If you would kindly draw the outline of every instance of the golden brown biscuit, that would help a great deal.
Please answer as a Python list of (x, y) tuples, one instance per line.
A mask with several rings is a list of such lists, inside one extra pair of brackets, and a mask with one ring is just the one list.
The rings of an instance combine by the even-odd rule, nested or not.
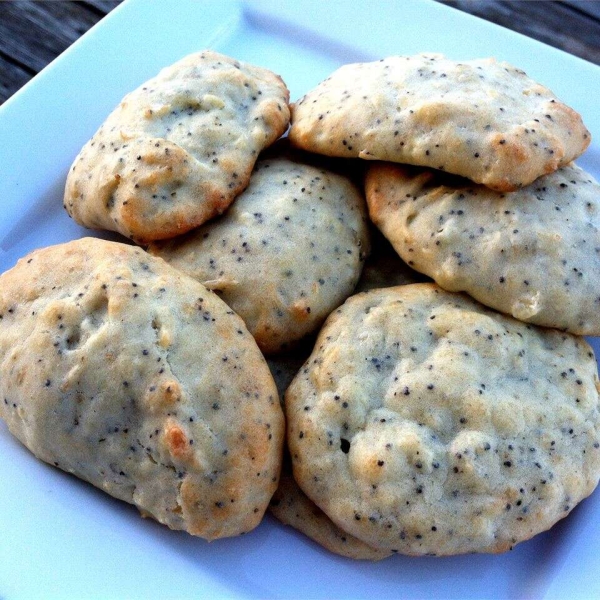
[(281, 78), (271, 72), (208, 50), (190, 55), (164, 69), (156, 76), (125, 97), (75, 159), (68, 176), (64, 201), (66, 211), (79, 223), (87, 227), (117, 231), (141, 243), (180, 235), (223, 212), (247, 185), (252, 169), (260, 151), (271, 144), (287, 129), (289, 118), (289, 93)]
[[(364, 560), (379, 560), (389, 555), (390, 553), (372, 548), (338, 528), (302, 491), (293, 478), (289, 456), (284, 459), (283, 468), (278, 487), (269, 506), (270, 512), (282, 523), (292, 527), (333, 553), (349, 558)], [(270, 358), (267, 361), (282, 400), (288, 386), (310, 353), (310, 348), (301, 347), (293, 353)]]
[(483, 59), (456, 62), (437, 54), (421, 54), (414, 56), (394, 56), (372, 63), (344, 65), (293, 105), (290, 139), (293, 144), (307, 150), (332, 156), (357, 157), (426, 166), (460, 175), (499, 191), (515, 190), (568, 163), (582, 153), (590, 143), (590, 135), (576, 112), (558, 100), (551, 91), (528, 78), (524, 72), (506, 63)]
[(142, 512), (169, 526), (209, 539), (236, 535), (253, 529), (260, 521), (277, 484), (280, 469), (284, 424), (275, 386), (264, 359), (240, 318), (209, 290), (138, 248), (90, 238), (35, 251), (0, 278), (0, 414), (13, 434), (39, 458), (89, 482), (117, 498), (136, 505)]
[(410, 266), (430, 276), (443, 288), (450, 291), (465, 291), (484, 304), (527, 322), (568, 331), (580, 335), (600, 335), (600, 185), (587, 173), (573, 164), (562, 168), (513, 193), (502, 194), (462, 179), (452, 178), (431, 170), (403, 167), (389, 163), (376, 163), (370, 169), (365, 182), (371, 218)]
[(295, 478), (307, 495), (340, 527), (372, 547), (419, 555), (447, 555), (471, 552), (501, 552), (553, 525), (596, 488), (600, 474), (600, 420), (597, 367), (593, 352), (583, 338), (526, 324), (494, 312), (463, 295), (443, 291), (434, 284), (417, 284), (357, 294), (331, 315), (320, 334), (313, 353), (285, 393), (287, 431)]
[(248, 187), (222, 217), (180, 238), (152, 245), (149, 250), (219, 294), (244, 320), (263, 352), (273, 353), (285, 350), (321, 325), (325, 318), (351, 294), (359, 278), (369, 246), (366, 206), (363, 195), (349, 179), (334, 172), (284, 156), (259, 160)]

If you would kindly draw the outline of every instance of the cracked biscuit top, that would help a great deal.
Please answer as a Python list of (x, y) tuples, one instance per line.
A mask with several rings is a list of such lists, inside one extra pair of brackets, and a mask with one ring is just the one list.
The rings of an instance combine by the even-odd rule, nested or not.
[(272, 354), (286, 349), (321, 325), (325, 318), (351, 294), (359, 278), (369, 246), (366, 206), (363, 194), (349, 179), (335, 172), (283, 156), (258, 161), (249, 186), (223, 216), (180, 238), (150, 245), (150, 250), (217, 293), (241, 316), (263, 352)]
[(592, 350), (582, 338), (554, 330), (534, 327), (494, 312), (463, 295), (443, 291), (434, 284), (417, 284), (357, 294), (331, 315), (321, 332), (313, 353), (285, 393), (288, 439), (295, 477), (305, 493), (341, 528), (371, 546), (414, 555), (504, 551), (553, 525), (596, 488), (600, 474), (600, 425), (597, 366)]
[(410, 266), (430, 276), (443, 288), (450, 291), (465, 291), (484, 304), (523, 321), (564, 330), (580, 335), (600, 335), (600, 185), (587, 173), (572, 163), (513, 193), (498, 193), (460, 178), (453, 178), (434, 171), (377, 162), (369, 168), (366, 180), (367, 197), (371, 218)]
[(207, 50), (186, 57), (170, 66), (126, 96), (81, 151), (70, 169), (65, 190), (64, 207), (78, 223), (87, 227), (117, 231), (141, 243), (180, 235), (223, 212), (247, 185), (252, 169), (260, 151), (275, 141), (287, 128), (289, 120), (289, 93), (281, 78), (271, 72)]
[(523, 186), (569, 162), (581, 154), (590, 143), (590, 136), (578, 113), (558, 100), (551, 91), (531, 79), (522, 71), (506, 63), (489, 58), (456, 62), (438, 54), (421, 54), (414, 56), (394, 56), (375, 62), (344, 65), (292, 106), (292, 126), (288, 138), (298, 147), (331, 156), (356, 157), (425, 166), (460, 175), (499, 191), (510, 191)]
[(208, 289), (138, 248), (90, 238), (35, 251), (0, 277), (0, 414), (13, 434), (39, 458), (89, 482), (113, 496), (136, 505), (142, 513), (170, 526), (209, 539), (235, 535), (251, 530), (259, 523), (278, 482), (283, 438), (283, 417), (274, 383), (266, 363), (240, 318)]

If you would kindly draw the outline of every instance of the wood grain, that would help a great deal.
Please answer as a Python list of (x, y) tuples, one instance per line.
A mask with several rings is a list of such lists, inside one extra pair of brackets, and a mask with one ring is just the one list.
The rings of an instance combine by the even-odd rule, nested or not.
[(24, 69), (1, 54), (0, 55), (0, 103), (10, 96), (14, 93), (14, 92), (22, 87), (32, 77), (32, 73)]
[(122, 0), (83, 0), (82, 4), (95, 8), (100, 11), (104, 14), (106, 14), (115, 8), (120, 4)]
[(483, 0), (437, 0), (445, 4), (493, 22), (600, 65), (600, 20), (596, 16), (600, 8), (596, 2), (519, 1)]
[(0, 52), (13, 58), (21, 64), (38, 72), (75, 41), (101, 18), (76, 2), (46, 2), (18, 1), (2, 3), (0, 9)]
[[(121, 0), (36, 1), (24, 0), (0, 1), (0, 104), (11, 95), (106, 14), (120, 4)], [(541, 1), (537, 2), (494, 0), (437, 0), (445, 4), (504, 26), (593, 62), (600, 65), (600, 2), (588, 0)]]
[(600, 21), (600, 2), (591, 0), (564, 0), (563, 4), (569, 5), (579, 11), (586, 15), (590, 16)]

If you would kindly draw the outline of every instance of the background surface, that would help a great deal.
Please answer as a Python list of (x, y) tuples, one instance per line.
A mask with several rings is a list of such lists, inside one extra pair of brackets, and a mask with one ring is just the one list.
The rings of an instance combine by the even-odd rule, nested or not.
[[(87, 0), (83, 1), (61, 0), (0, 0), (0, 105), (29, 80), (108, 13), (120, 4), (122, 0)], [(589, 0), (569, 1), (438, 0), (445, 4), (514, 30), (600, 65), (600, 2)]]

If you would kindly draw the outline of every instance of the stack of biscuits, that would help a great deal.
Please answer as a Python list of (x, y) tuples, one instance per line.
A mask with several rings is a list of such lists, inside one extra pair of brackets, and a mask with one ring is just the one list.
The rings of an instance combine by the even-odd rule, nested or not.
[(579, 115), (519, 69), (492, 59), (456, 62), (439, 55), (400, 56), (342, 67), (292, 106), (280, 76), (209, 50), (183, 58), (126, 96), (76, 158), (67, 177), (63, 206), (80, 225), (126, 235), (128, 244), (87, 238), (33, 252), (0, 278), (0, 414), (13, 434), (39, 458), (87, 481), (164, 524), (210, 540), (247, 533), (259, 524), (266, 510), (331, 551), (351, 558), (378, 560), (394, 554), (433, 555), (504, 551), (554, 525), (595, 489), (600, 477), (600, 387), (595, 356), (582, 335), (600, 335), (600, 185), (572, 161), (587, 149), (591, 138)]

